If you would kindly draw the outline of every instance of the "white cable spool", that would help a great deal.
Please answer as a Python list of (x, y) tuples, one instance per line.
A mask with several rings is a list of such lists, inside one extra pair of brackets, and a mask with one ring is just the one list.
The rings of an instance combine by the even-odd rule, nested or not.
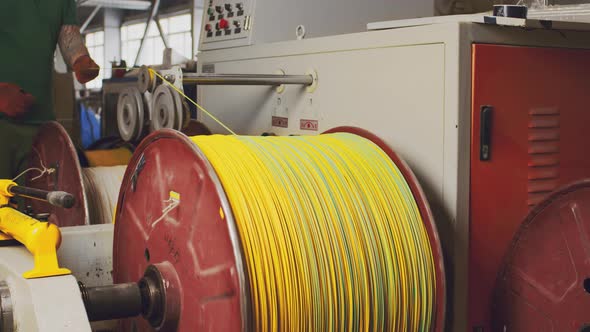
[(119, 95), (117, 106), (117, 123), (120, 136), (125, 142), (134, 141), (139, 141), (143, 135), (147, 118), (149, 111), (146, 100), (146, 98), (137, 87), (126, 87)]
[(117, 204), (120, 186), (122, 182), (126, 168), (126, 166), (113, 166), (111, 167), (99, 167), (83, 168), (82, 173), (84, 189), (88, 206), (89, 219), (91, 224), (108, 224), (113, 222), (113, 214)]
[(159, 85), (154, 92), (152, 98), (151, 117), (151, 130), (154, 131), (166, 128), (170, 129), (181, 130), (183, 123), (183, 109), (182, 100), (179, 94), (172, 88), (166, 84)]

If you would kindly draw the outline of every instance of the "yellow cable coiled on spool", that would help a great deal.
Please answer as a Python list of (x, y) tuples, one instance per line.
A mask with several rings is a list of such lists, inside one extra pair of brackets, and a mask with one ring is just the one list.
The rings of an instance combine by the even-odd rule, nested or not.
[(253, 315), (254, 331), (429, 331), (433, 329), (435, 308), (435, 267), (429, 239), (411, 190), (397, 167), (379, 147), (367, 139), (351, 134), (338, 133), (309, 137), (198, 136), (191, 138), (204, 153), (218, 174), (232, 208), (240, 237), (247, 268)]

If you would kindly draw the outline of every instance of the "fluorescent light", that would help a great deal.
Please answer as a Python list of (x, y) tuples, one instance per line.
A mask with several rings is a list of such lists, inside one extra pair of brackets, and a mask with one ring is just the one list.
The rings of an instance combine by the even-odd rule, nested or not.
[(101, 6), (105, 8), (127, 9), (130, 10), (148, 10), (151, 6), (151, 1), (135, 0), (85, 0), (79, 1), (79, 6), (88, 7), (92, 7)]

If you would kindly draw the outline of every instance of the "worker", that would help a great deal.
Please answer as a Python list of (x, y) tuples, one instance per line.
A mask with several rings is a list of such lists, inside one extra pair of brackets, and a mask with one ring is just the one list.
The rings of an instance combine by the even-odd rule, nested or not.
[(28, 167), (27, 161), (33, 139), (42, 123), (54, 120), (52, 79), (54, 54), (58, 44), (66, 64), (75, 74), (78, 81), (83, 84), (98, 76), (99, 67), (90, 57), (77, 23), (76, 5), (75, 0), (0, 0), (0, 178), (13, 178)]

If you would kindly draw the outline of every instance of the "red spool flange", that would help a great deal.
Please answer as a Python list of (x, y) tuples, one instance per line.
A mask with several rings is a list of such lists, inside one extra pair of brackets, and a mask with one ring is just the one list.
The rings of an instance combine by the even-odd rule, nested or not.
[[(154, 264), (165, 264), (170, 267), (162, 276), (180, 292), (174, 292), (179, 298), (177, 306), (166, 310), (181, 313), (176, 322), (173, 317), (164, 317), (163, 330), (193, 331), (198, 330), (225, 331), (250, 330), (251, 318), (247, 278), (238, 234), (229, 203), (217, 174), (197, 146), (187, 136), (172, 130), (160, 130), (149, 135), (137, 148), (128, 167), (121, 187), (115, 219), (115, 228), (113, 258), (114, 283), (133, 282), (139, 280), (148, 266)], [(445, 286), (443, 261), (440, 244), (433, 218), (422, 190), (409, 168), (382, 140), (366, 131), (350, 127), (340, 127), (327, 132), (349, 132), (369, 139), (383, 149), (396, 164), (406, 179), (416, 199), (429, 235), (436, 266), (437, 299), (435, 330), (442, 331), (444, 326), (445, 300)], [(140, 331), (153, 330), (148, 322), (140, 317), (122, 322), (124, 330), (135, 328)], [(171, 191), (180, 193), (180, 204), (164, 215), (162, 211), (171, 204)]]
[(590, 331), (590, 318), (587, 311), (590, 306), (590, 180), (584, 180), (564, 187), (554, 192), (531, 211), (520, 227), (506, 256), (503, 267), (498, 277), (493, 304), (493, 321), (494, 331)]
[(57, 122), (48, 122), (41, 126), (33, 143), (29, 159), (29, 167), (40, 168), (44, 167), (56, 169), (53, 173), (44, 175), (36, 180), (31, 180), (40, 174), (36, 171), (30, 171), (27, 175), (27, 186), (50, 191), (56, 190), (65, 191), (73, 195), (76, 201), (74, 206), (69, 209), (55, 207), (46, 202), (35, 200), (30, 200), (26, 203), (32, 207), (35, 213), (52, 213), (56, 219), (50, 220), (60, 226), (76, 226), (88, 224), (88, 209), (85, 196), (80, 163), (74, 145), (65, 129)]
[[(116, 214), (113, 255), (114, 283), (139, 281), (150, 264), (165, 264), (173, 268), (162, 274), (166, 284), (180, 283), (174, 287), (179, 290), (180, 301), (176, 301), (181, 308), (168, 308), (172, 312), (182, 312), (177, 322), (171, 321), (174, 317), (164, 317), (163, 325), (172, 326), (180, 331), (233, 331), (244, 330), (247, 325), (249, 303), (246, 296), (246, 283), (238, 236), (229, 204), (217, 175), (205, 157), (188, 137), (176, 131), (164, 129), (151, 134), (143, 140), (136, 150), (128, 167), (120, 191)], [(141, 317), (123, 321), (123, 330), (151, 331), (151, 325)], [(163, 217), (163, 211), (170, 203), (170, 190), (180, 194), (180, 204)]]

